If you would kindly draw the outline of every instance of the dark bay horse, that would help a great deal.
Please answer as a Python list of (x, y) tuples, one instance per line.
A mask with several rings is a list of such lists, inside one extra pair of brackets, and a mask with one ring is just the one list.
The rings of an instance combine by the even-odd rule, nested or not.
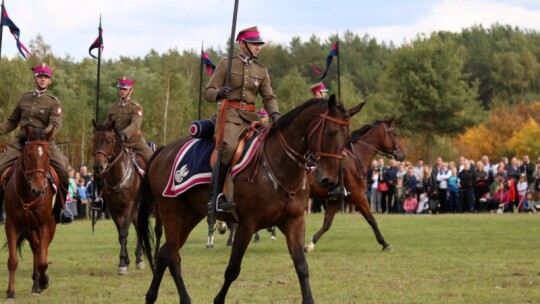
[[(370, 206), (366, 196), (367, 185), (366, 176), (366, 171), (376, 154), (376, 153), (402, 161), (406, 156), (404, 149), (392, 125), (393, 119), (387, 119), (383, 120), (378, 120), (351, 133), (351, 142), (347, 145), (348, 157), (343, 161), (344, 171), (343, 179), (345, 187), (350, 193), (348, 200), (353, 205), (358, 207), (363, 216), (372, 228), (378, 243), (383, 246), (383, 250), (391, 250), (391, 246), (386, 242), (379, 229), (375, 218), (371, 212)], [(328, 189), (321, 187), (313, 178), (308, 177), (310, 188), (310, 197), (328, 199), (324, 219), (323, 225), (319, 231), (312, 237), (310, 244), (305, 246), (305, 251), (310, 252), (314, 250), (315, 245), (325, 232), (329, 230), (333, 221), (334, 217), (340, 206), (339, 200), (330, 196)]]
[[(310, 170), (312, 166), (319, 166), (316, 176), (316, 181), (330, 185), (337, 183), (339, 169), (343, 148), (350, 138), (348, 126), (349, 118), (360, 110), (360, 106), (347, 110), (332, 97), (328, 100), (322, 99), (311, 99), (281, 117), (273, 126), (268, 128), (258, 136), (264, 138), (259, 149), (260, 156), (237, 175), (234, 181), (234, 198), (238, 220), (238, 225), (228, 265), (224, 277), (224, 283), (213, 303), (224, 303), (226, 295), (231, 285), (239, 276), (242, 259), (253, 235), (257, 230), (274, 226), (278, 227), (286, 237), (288, 247), (300, 284), (303, 303), (313, 303), (309, 279), (308, 267), (303, 250), (303, 245), (305, 238), (305, 223), (304, 212), (309, 193), (306, 177), (306, 170)], [(158, 291), (164, 272), (168, 267), (174, 279), (180, 299), (180, 303), (191, 303), (181, 272), (181, 259), (179, 251), (185, 243), (190, 233), (197, 224), (206, 217), (209, 194), (209, 186), (205, 184), (193, 187), (177, 197), (163, 197), (162, 193), (168, 181), (168, 174), (163, 173), (171, 171), (177, 152), (189, 139), (180, 139), (155, 153), (151, 160), (141, 188), (141, 201), (139, 209), (139, 217), (138, 234), (149, 262), (153, 264), (149, 220), (155, 202), (166, 236), (166, 241), (159, 251), (156, 262), (153, 279), (146, 296), (146, 303), (153, 303), (157, 300)]]
[(32, 277), (33, 281), (32, 294), (40, 294), (42, 290), (48, 288), (49, 278), (46, 272), (48, 268), (48, 248), (54, 237), (56, 226), (52, 210), (55, 192), (51, 180), (51, 174), (49, 140), (52, 135), (52, 130), (45, 135), (44, 130), (25, 127), (26, 141), (20, 156), (14, 165), (13, 170), (5, 185), (4, 200), (6, 217), (5, 228), (9, 253), (8, 262), (9, 279), (6, 294), (6, 299), (15, 299), (15, 276), (18, 265), (17, 250), (21, 250), (22, 243), (25, 239), (29, 242), (33, 255), (34, 268)]
[[(115, 128), (114, 120), (110, 125), (104, 124), (98, 125), (93, 119), (92, 121), (94, 128), (93, 142), (94, 154), (94, 165), (95, 175), (101, 177), (101, 196), (105, 201), (115, 224), (119, 235), (120, 251), (117, 274), (124, 275), (128, 273), (128, 268), (130, 261), (127, 249), (127, 240), (130, 226), (132, 222), (136, 225), (137, 213), (138, 191), (141, 184), (142, 178), (135, 167), (127, 151), (124, 149), (119, 132)], [(142, 257), (142, 250), (138, 241), (135, 252), (137, 269), (144, 269), (144, 264)]]

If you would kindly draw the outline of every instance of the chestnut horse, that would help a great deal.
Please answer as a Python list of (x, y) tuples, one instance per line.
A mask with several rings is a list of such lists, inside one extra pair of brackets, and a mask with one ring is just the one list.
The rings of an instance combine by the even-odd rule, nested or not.
[[(360, 105), (348, 110), (336, 102), (335, 96), (331, 96), (329, 100), (312, 98), (281, 117), (274, 125), (264, 130), (259, 136), (260, 144), (258, 157), (242, 171), (237, 174), (234, 183), (234, 198), (238, 224), (228, 265), (224, 277), (224, 283), (213, 303), (224, 303), (226, 295), (231, 285), (239, 276), (242, 259), (253, 235), (257, 230), (274, 226), (278, 227), (286, 237), (288, 248), (299, 280), (303, 303), (314, 303), (309, 280), (308, 267), (303, 250), (305, 235), (305, 223), (304, 212), (309, 193), (305, 172), (316, 166), (320, 166), (315, 179), (322, 184), (332, 185), (338, 182), (338, 175), (343, 149), (350, 138), (349, 127), (349, 118), (360, 110)], [(149, 262), (153, 264), (149, 220), (155, 202), (165, 233), (166, 241), (159, 251), (156, 262), (153, 279), (146, 296), (146, 303), (153, 303), (157, 300), (158, 291), (164, 272), (168, 267), (176, 285), (181, 303), (191, 303), (181, 272), (181, 259), (179, 251), (185, 243), (190, 233), (198, 223), (206, 217), (208, 208), (209, 186), (205, 184), (196, 186), (174, 198), (161, 196), (168, 181), (168, 174), (163, 173), (171, 171), (177, 152), (189, 139), (180, 139), (155, 153), (151, 160), (141, 188), (141, 201), (139, 209), (139, 217), (138, 234)]]
[(32, 294), (40, 294), (42, 290), (48, 288), (49, 278), (46, 272), (48, 268), (48, 248), (54, 237), (56, 226), (52, 210), (55, 192), (51, 180), (53, 175), (51, 173), (49, 140), (52, 135), (52, 130), (45, 135), (44, 130), (25, 126), (24, 131), (26, 138), (21, 138), (21, 143), (24, 142), (22, 152), (12, 168), (7, 170), (13, 170), (5, 185), (4, 198), (6, 219), (5, 228), (9, 253), (8, 262), (9, 279), (6, 294), (6, 299), (15, 299), (15, 276), (18, 265), (17, 249), (20, 253), (22, 244), (25, 239), (29, 242), (33, 255), (34, 268), (32, 277), (33, 281)]
[[(114, 120), (111, 124), (97, 124), (93, 119), (92, 121), (94, 128), (93, 142), (94, 154), (94, 168), (96, 177), (100, 177), (101, 187), (101, 196), (106, 203), (119, 235), (120, 251), (117, 274), (124, 275), (128, 273), (128, 268), (130, 261), (127, 249), (127, 241), (130, 227), (132, 220), (136, 227), (138, 191), (140, 187), (142, 179), (130, 158), (131, 157), (123, 146), (119, 131), (115, 129), (115, 124)], [(144, 269), (144, 264), (142, 257), (142, 249), (138, 241), (135, 252), (137, 269)]]
[[(376, 153), (402, 161), (407, 157), (401, 142), (398, 138), (392, 125), (393, 119), (384, 119), (363, 127), (351, 133), (351, 140), (346, 149), (349, 156), (343, 163), (344, 171), (343, 180), (345, 187), (350, 193), (348, 200), (353, 205), (358, 207), (360, 211), (373, 230), (378, 243), (382, 245), (384, 251), (391, 250), (391, 246), (386, 242), (380, 231), (376, 220), (371, 211), (366, 195), (367, 186), (366, 177), (366, 171), (376, 154)], [(305, 246), (305, 251), (310, 252), (314, 250), (315, 245), (325, 232), (329, 230), (335, 215), (340, 206), (339, 202), (336, 198), (332, 198), (329, 193), (327, 188), (320, 187), (313, 178), (309, 177), (310, 191), (310, 197), (327, 199), (327, 205), (325, 209), (325, 213), (323, 225), (319, 231), (313, 236), (309, 245)]]

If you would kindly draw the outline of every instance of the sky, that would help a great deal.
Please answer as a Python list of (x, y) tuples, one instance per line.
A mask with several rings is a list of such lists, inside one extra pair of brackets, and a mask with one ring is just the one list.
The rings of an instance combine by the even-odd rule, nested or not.
[[(21, 41), (28, 47), (31, 40), (40, 34), (56, 56), (63, 57), (69, 56), (78, 62), (88, 56), (88, 49), (97, 36), (100, 14), (102, 19), (104, 46), (103, 59), (117, 59), (121, 56), (134, 57), (143, 57), (152, 50), (163, 53), (171, 49), (200, 51), (201, 45), (227, 51), (226, 43), (231, 31), (231, 24), (235, 0), (47, 0), (43, 1), (29, 0), (4, 0), (9, 16), (21, 30)], [(358, 0), (241, 0), (239, 6), (236, 31), (258, 24), (261, 35), (265, 41), (281, 44), (287, 46), (293, 37), (299, 37), (306, 42), (313, 34), (325, 41), (329, 36), (349, 30), (361, 36), (368, 35), (380, 42), (392, 42), (398, 46), (420, 35), (440, 30), (456, 32), (474, 25), (489, 27), (495, 23), (540, 31), (540, 0), (380, 0), (376, 1)], [(12, 58), (19, 55), (13, 38), (6, 27), (3, 32), (2, 55)], [(260, 55), (264, 56), (264, 48)]]

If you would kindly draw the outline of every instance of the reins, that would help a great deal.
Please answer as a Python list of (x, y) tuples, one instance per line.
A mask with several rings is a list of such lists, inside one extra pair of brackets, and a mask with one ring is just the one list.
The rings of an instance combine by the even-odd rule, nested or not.
[[(113, 150), (113, 155), (110, 155), (103, 150), (98, 150), (94, 152), (94, 157), (100, 154), (104, 156), (108, 161), (107, 166), (101, 174), (103, 177), (102, 182), (103, 180), (103, 185), (107, 185), (107, 187), (111, 189), (115, 192), (119, 192), (120, 186), (127, 177), (128, 175), (128, 170), (123, 170), (125, 171), (121, 179), (113, 186), (107, 183), (106, 175), (122, 157), (124, 154), (129, 157), (126, 152), (122, 146), (120, 146), (120, 152), (116, 154)], [(117, 145), (116, 136), (112, 141), (113, 149)], [(96, 133), (103, 133), (107, 131), (100, 131)]]

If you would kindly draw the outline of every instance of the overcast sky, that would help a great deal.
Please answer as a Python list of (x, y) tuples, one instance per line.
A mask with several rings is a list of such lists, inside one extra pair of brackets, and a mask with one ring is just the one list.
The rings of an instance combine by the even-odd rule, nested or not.
[[(230, 33), (234, 0), (43, 0), (4, 0), (9, 15), (21, 31), (21, 41), (26, 45), (40, 33), (47, 44), (51, 45), (54, 55), (63, 57), (68, 55), (78, 60), (88, 56), (88, 48), (97, 36), (99, 17), (101, 13), (105, 48), (102, 56), (106, 59), (116, 59), (120, 56), (139, 57), (145, 56), (152, 49), (162, 53), (173, 48), (180, 50), (199, 50), (203, 41), (205, 46), (226, 49), (225, 44)], [(362, 36), (366, 34), (380, 41), (393, 41), (396, 45), (415, 38), (417, 34), (441, 30), (458, 32), (463, 28), (478, 24), (488, 27), (496, 22), (540, 31), (540, 0), (382, 0), (376, 1), (354, 0), (241, 0), (239, 6), (237, 31), (253, 25), (258, 25), (264, 40), (287, 45), (295, 35), (305, 41), (313, 34), (325, 39), (331, 34), (350, 30)], [(11, 57), (19, 56), (12, 36), (5, 27), (3, 34), (2, 55)]]

